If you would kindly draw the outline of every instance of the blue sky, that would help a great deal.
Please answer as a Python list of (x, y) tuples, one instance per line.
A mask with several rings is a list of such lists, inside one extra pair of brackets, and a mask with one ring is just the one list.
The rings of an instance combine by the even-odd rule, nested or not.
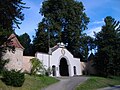
[[(106, 16), (111, 16), (117, 20), (119, 20), (120, 22), (120, 9), (119, 11), (120, 0), (79, 0), (77, 1), (82, 1), (84, 6), (86, 10), (85, 11), (87, 15), (90, 19), (90, 23), (88, 24), (88, 28), (85, 32), (89, 35), (91, 36), (95, 35), (93, 34), (94, 30), (95, 32), (99, 32), (101, 30), (101, 26), (104, 25), (104, 21), (103, 21)], [(36, 28), (37, 30), (38, 24), (42, 19), (42, 17), (39, 13), (39, 11), (42, 5), (42, 1), (45, 1), (43, 0), (24, 0), (22, 1), (26, 3), (26, 6), (30, 7), (30, 9), (24, 9), (23, 12), (25, 14), (24, 18), (25, 16), (24, 22), (23, 20), (21, 26), (20, 24), (20, 29), (15, 28), (17, 29), (15, 30), (18, 35), (20, 35), (26, 32), (26, 34), (27, 32), (30, 36), (32, 40), (32, 36), (35, 35), (35, 30)]]

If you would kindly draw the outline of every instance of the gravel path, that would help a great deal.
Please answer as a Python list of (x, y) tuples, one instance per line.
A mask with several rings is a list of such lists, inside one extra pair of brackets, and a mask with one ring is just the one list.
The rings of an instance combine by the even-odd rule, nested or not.
[(41, 89), (43, 90), (74, 90), (77, 85), (81, 83), (82, 83), (87, 80), (87, 77), (81, 76), (79, 77), (62, 77), (57, 79), (61, 80), (59, 82), (49, 86), (46, 88)]

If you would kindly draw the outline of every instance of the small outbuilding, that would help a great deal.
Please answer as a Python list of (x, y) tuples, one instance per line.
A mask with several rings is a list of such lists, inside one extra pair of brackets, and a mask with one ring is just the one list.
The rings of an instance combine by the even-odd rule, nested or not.
[(15, 34), (11, 34), (8, 39), (9, 43), (8, 41), (6, 44), (8, 47), (13, 47), (14, 49), (14, 50), (10, 48), (6, 48), (6, 52), (3, 52), (3, 58), (2, 56), (3, 60), (9, 60), (9, 61), (5, 66), (8, 70), (12, 70), (13, 69), (18, 70), (22, 70), (23, 68), (23, 52), (24, 48), (20, 43), (17, 38)]

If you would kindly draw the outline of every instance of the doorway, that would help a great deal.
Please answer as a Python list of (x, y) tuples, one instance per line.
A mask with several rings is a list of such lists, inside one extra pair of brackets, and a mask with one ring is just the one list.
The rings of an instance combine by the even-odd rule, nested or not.
[(73, 67), (74, 73), (75, 76), (76, 74), (76, 66)]
[(61, 76), (69, 76), (69, 67), (68, 69), (69, 66), (66, 59), (64, 58), (63, 57), (60, 61), (59, 70)]
[(53, 76), (56, 76), (56, 66), (54, 65), (53, 64), (52, 69)]

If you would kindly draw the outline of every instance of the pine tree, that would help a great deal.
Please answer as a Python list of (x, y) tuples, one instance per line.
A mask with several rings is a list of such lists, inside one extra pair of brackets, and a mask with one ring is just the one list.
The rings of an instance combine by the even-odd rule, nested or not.
[(24, 14), (22, 12), (23, 9), (27, 7), (24, 7), (25, 3), (22, 2), (22, 0), (0, 0), (0, 25), (1, 25), (3, 29), (14, 29), (12, 28), (16, 25), (18, 27), (19, 27), (18, 24), (22, 23), (20, 21), (24, 19)]
[(5, 64), (3, 60), (1, 60), (3, 48), (4, 48), (3, 46), (4, 42), (7, 42), (8, 36), (12, 33), (14, 33), (14, 26), (20, 27), (17, 25), (21, 23), (20, 21), (24, 19), (24, 14), (22, 12), (23, 9), (27, 7), (24, 7), (25, 3), (22, 2), (22, 0), (0, 0), (0, 72), (3, 68), (3, 67)]
[(96, 52), (97, 60), (97, 67), (99, 71), (99, 72), (101, 75), (105, 75), (105, 76), (118, 74), (118, 72), (120, 73), (119, 69), (120, 67), (119, 68), (120, 64), (120, 56), (119, 56), (120, 54), (118, 50), (120, 50), (120, 33), (119, 35), (120, 31), (119, 33), (120, 29), (120, 22), (115, 20), (115, 19), (110, 16), (107, 16), (104, 20), (105, 24), (106, 25), (102, 26), (102, 30), (98, 33), (96, 35), (95, 39), (97, 47), (97, 54)]
[(22, 0), (0, 0), (0, 47), (2, 45), (5, 39), (6, 38), (12, 33), (14, 33), (14, 30), (15, 26), (20, 27), (18, 26), (21, 22), (19, 21), (22, 21), (24, 18), (24, 14), (22, 12), (23, 9), (28, 7), (24, 7), (25, 3), (22, 2)]

